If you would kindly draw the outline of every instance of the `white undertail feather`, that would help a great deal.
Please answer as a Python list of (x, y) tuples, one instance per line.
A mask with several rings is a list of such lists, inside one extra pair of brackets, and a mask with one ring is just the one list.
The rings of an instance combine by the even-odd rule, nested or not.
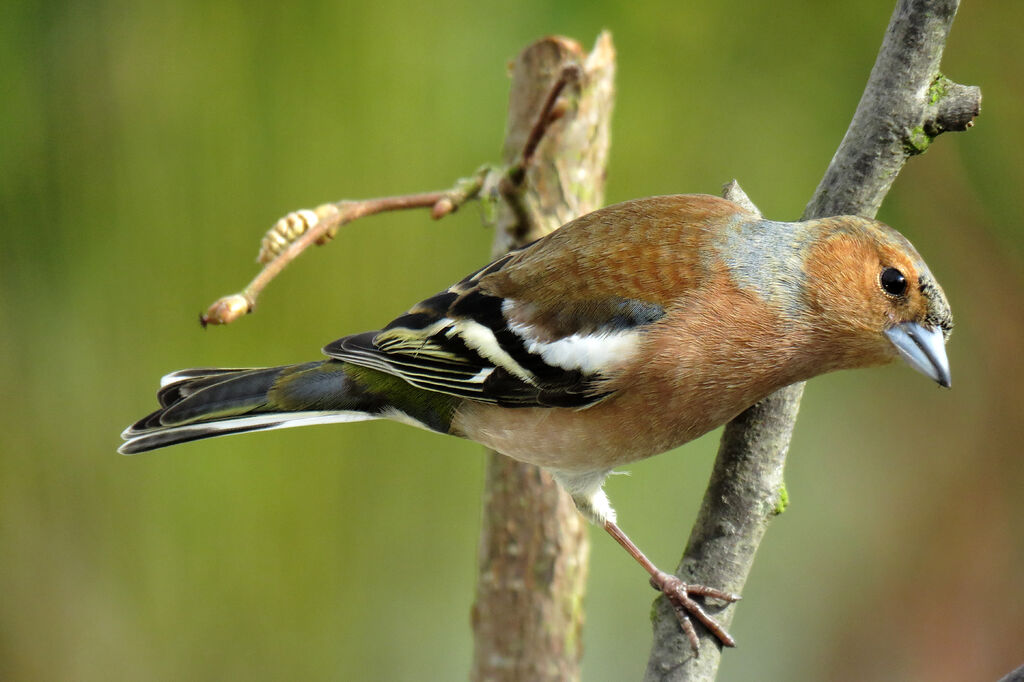
[(381, 411), (377, 418), (384, 419), (407, 425), (433, 433), (437, 433), (437, 431), (399, 409), (392, 407), (388, 407)]
[(603, 526), (606, 521), (616, 522), (616, 514), (603, 488), (604, 481), (610, 472), (607, 470), (591, 472), (571, 472), (551, 470), (552, 475), (558, 484), (569, 493), (581, 514), (589, 521), (598, 526)]
[(149, 431), (135, 431), (130, 427), (121, 434), (126, 442), (118, 449), (121, 454), (134, 454), (135, 447), (155, 441), (186, 439), (191, 435), (207, 433), (211, 436), (221, 433), (232, 433), (250, 431), (263, 431), (302, 426), (379, 419), (383, 417), (360, 412), (324, 411), (307, 411), (303, 412), (261, 414), (210, 422), (203, 422)]

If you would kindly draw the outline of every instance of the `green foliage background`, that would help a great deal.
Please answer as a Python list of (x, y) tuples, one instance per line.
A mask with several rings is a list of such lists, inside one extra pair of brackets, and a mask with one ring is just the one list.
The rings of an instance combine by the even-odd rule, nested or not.
[[(315, 428), (204, 442), (133, 459), (115, 455), (120, 429), (153, 407), (157, 377), (181, 366), (275, 364), (316, 358), (321, 345), (347, 333), (373, 328), (484, 262), (491, 241), (472, 207), (436, 224), (423, 213), (369, 218), (299, 261), (267, 291), (256, 314), (228, 328), (200, 331), (195, 316), (215, 297), (239, 289), (257, 270), (252, 260), (261, 232), (286, 211), (330, 200), (438, 189), (499, 155), (506, 105), (505, 63), (537, 36), (559, 33), (590, 43), (603, 27), (612, 30), (620, 56), (608, 201), (673, 192), (714, 192), (734, 176), (771, 218), (797, 218), (839, 142), (862, 90), (893, 6), (892, 0), (839, 3), (761, 0), (746, 3), (612, 2), (336, 2), (244, 3), (224, 0), (12, 2), (0, 3), (0, 674), (3, 680), (463, 679), (468, 668), (482, 461), (477, 446), (382, 422)], [(1021, 190), (1024, 102), (1023, 6), (1015, 0), (964, 0), (943, 64), (952, 79), (984, 88), (984, 112), (970, 133), (944, 136), (901, 174), (880, 215), (912, 238), (948, 291), (959, 324), (949, 347), (955, 388), (946, 393), (904, 367), (833, 375), (810, 382), (792, 450), (787, 477), (792, 503), (767, 536), (733, 628), (741, 647), (726, 654), (722, 679), (994, 679), (1020, 663), (1024, 618), (1024, 426)], [(608, 485), (625, 528), (662, 565), (676, 562), (703, 491), (717, 439), (714, 435), (636, 466)], [(638, 568), (606, 538), (595, 532), (585, 639), (587, 680), (637, 679), (647, 658), (651, 592)]]

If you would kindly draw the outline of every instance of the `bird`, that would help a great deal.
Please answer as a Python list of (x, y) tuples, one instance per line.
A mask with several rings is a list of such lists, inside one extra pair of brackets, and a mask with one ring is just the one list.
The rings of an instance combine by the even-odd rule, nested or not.
[(692, 597), (733, 601), (740, 597), (712, 587), (689, 584), (657, 568), (620, 528), (602, 484), (615, 468), (673, 449), (716, 428), (780, 388), (832, 371), (882, 365), (899, 358), (944, 387), (952, 384), (945, 346), (954, 325), (947, 297), (917, 251), (902, 234), (881, 222), (853, 215), (794, 222), (770, 221), (728, 200), (709, 195), (685, 194), (636, 199), (599, 209), (493, 261), (440, 292), (421, 301), (378, 330), (348, 335), (325, 345), (322, 359), (272, 368), (199, 368), (173, 372), (160, 380), (159, 408), (125, 429), (120, 453), (134, 454), (209, 437), (323, 423), (386, 419), (475, 441), (509, 457), (547, 469), (588, 521), (603, 528), (647, 570), (652, 585), (668, 597), (695, 652), (699, 644), (691, 617), (705, 625), (724, 647), (736, 642)]

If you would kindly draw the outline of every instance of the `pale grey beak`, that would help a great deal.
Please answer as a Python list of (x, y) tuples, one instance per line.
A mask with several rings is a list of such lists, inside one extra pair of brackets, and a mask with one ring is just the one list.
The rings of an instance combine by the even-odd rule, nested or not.
[(944, 337), (941, 330), (928, 328), (914, 322), (905, 322), (889, 329), (884, 332), (906, 362), (912, 367), (947, 388), (951, 385), (950, 369), (945, 349)]

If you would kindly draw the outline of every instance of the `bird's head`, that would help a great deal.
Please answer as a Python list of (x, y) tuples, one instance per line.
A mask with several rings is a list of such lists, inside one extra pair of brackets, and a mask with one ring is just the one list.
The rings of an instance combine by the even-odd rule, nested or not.
[(951, 386), (950, 370), (944, 346), (953, 328), (952, 316), (945, 294), (916, 250), (899, 232), (878, 221), (846, 216), (810, 222), (819, 233), (805, 253), (805, 300), (822, 324), (817, 331), (836, 343), (836, 367), (854, 367), (880, 364), (901, 357), (911, 366), (945, 387)]

